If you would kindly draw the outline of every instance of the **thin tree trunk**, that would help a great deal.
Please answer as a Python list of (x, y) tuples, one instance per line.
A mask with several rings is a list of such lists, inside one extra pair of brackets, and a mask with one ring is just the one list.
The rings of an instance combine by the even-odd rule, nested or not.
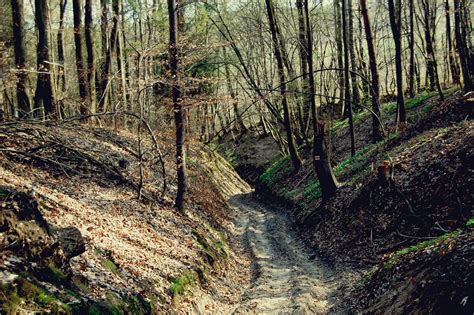
[(35, 0), (35, 18), (38, 31), (37, 60), (38, 69), (37, 84), (35, 95), (34, 107), (35, 109), (35, 117), (39, 117), (39, 113), (42, 103), (44, 110), (44, 116), (47, 118), (57, 119), (57, 113), (53, 98), (50, 67), (49, 38), (50, 29), (49, 26), (49, 9), (47, 0)]
[(459, 84), (459, 70), (456, 63), (455, 58), (455, 54), (452, 36), (451, 23), (451, 14), (450, 9), (449, 0), (445, 0), (445, 8), (446, 30), (446, 37), (448, 49), (448, 60), (450, 68), (451, 76), (453, 85), (454, 84)]
[(25, 72), (26, 62), (25, 58), (24, 31), (24, 23), (23, 0), (11, 0), (12, 11), (13, 37), (13, 42), (15, 58), (15, 64), (17, 71), (16, 93), (18, 105), (18, 114), (20, 119), (28, 118), (28, 115), (30, 111), (30, 101), (26, 89), (27, 73)]
[(295, 172), (298, 172), (302, 164), (294, 141), (290, 118), (289, 109), (286, 94), (286, 80), (283, 65), (283, 60), (281, 52), (281, 46), (278, 39), (276, 25), (276, 20), (274, 14), (274, 9), (271, 0), (265, 0), (267, 12), (274, 50), (274, 54), (277, 62), (277, 69), (279, 78), (280, 88), (280, 92), (282, 99), (282, 103), (284, 119), (284, 125), (286, 133), (288, 145), (289, 152)]
[(171, 72), (173, 106), (174, 110), (174, 117), (176, 132), (176, 154), (177, 176), (177, 185), (178, 185), (175, 205), (178, 210), (182, 212), (184, 211), (184, 200), (186, 189), (185, 138), (184, 119), (182, 102), (180, 89), (179, 78), (178, 50), (177, 46), (178, 40), (178, 28), (177, 5), (176, 0), (168, 0), (169, 30), (169, 60)]
[[(358, 78), (356, 74), (357, 70), (357, 66), (355, 52), (354, 42), (353, 11), (352, 0), (347, 0), (347, 6), (344, 15), (343, 19), (346, 18), (347, 24), (347, 32), (348, 48), (350, 59), (351, 78), (352, 92), (352, 103), (356, 105), (356, 106), (360, 106), (360, 101), (361, 101), (359, 88), (358, 85)], [(346, 113), (349, 115), (349, 112)]]
[(422, 0), (422, 4), (424, 11), (424, 15), (423, 15), (425, 27), (425, 33), (426, 49), (428, 57), (428, 66), (427, 66), (430, 78), (430, 88), (434, 89), (436, 87), (438, 93), (441, 100), (445, 99), (444, 98), (440, 84), (438, 73), (436, 58), (433, 45), (431, 31), (431, 25), (430, 20), (431, 11), (429, 1), (431, 0)]
[(109, 82), (109, 74), (111, 66), (112, 60), (112, 52), (116, 45), (118, 22), (118, 16), (114, 13), (118, 11), (118, 0), (112, 0), (113, 12), (114, 12), (112, 22), (113, 23), (110, 38), (110, 43), (106, 52), (104, 64), (104, 69), (102, 73), (101, 84), (101, 91), (102, 95), (100, 96), (100, 100), (98, 106), (98, 112), (102, 112), (105, 111), (105, 104), (107, 89)]
[(313, 56), (312, 29), (309, 17), (309, 9), (308, 0), (304, 0), (304, 6), (307, 37), (308, 56), (308, 70), (309, 84), (307, 93), (312, 96), (311, 105), (312, 126), (314, 134), (313, 147), (313, 163), (316, 174), (320, 184), (323, 202), (329, 200), (331, 196), (333, 196), (339, 186), (332, 169), (330, 159), (330, 150), (327, 141), (326, 132), (324, 123), (318, 121), (315, 97), (315, 84), (314, 79)]
[(66, 83), (65, 66), (64, 45), (63, 40), (64, 26), (64, 22), (65, 14), (66, 10), (67, 0), (60, 0), (60, 10), (59, 25), (57, 37), (58, 62), (60, 66), (58, 76), (58, 83), (60, 86), (61, 95), (58, 99), (59, 112), (62, 118), (66, 117), (65, 116), (65, 112), (64, 103), (63, 99), (66, 91)]
[(366, 38), (369, 57), (369, 65), (371, 73), (371, 84), (372, 106), (372, 125), (373, 135), (372, 133), (373, 144), (381, 140), (383, 136), (381, 128), (381, 124), (382, 120), (379, 105), (380, 90), (379, 83), (379, 78), (375, 53), (370, 22), (368, 15), (367, 9), (367, 5), (366, 0), (360, 0), (361, 13), (364, 24)]
[(73, 0), (73, 9), (74, 31), (75, 52), (76, 58), (76, 64), (78, 80), (80, 99), (80, 115), (88, 115), (90, 111), (88, 102), (89, 98), (89, 91), (87, 87), (87, 77), (86, 68), (84, 64), (82, 52), (82, 19), (81, 0)]
[(464, 90), (467, 92), (472, 91), (474, 87), (471, 70), (472, 64), (474, 61), (471, 57), (466, 37), (466, 26), (464, 21), (465, 11), (465, 0), (454, 0), (454, 17), (455, 33), (456, 47), (458, 51), (461, 67), (461, 72), (463, 77), (464, 85)]
[[(350, 91), (349, 88), (349, 71), (350, 67), (349, 60), (350, 49), (351, 44), (349, 39), (347, 18), (348, 14), (352, 14), (348, 10), (347, 4), (346, 0), (342, 0), (342, 26), (343, 32), (344, 54), (344, 65), (345, 91), (345, 102), (346, 114), (349, 120), (349, 132), (351, 144), (351, 155), (354, 156), (356, 152), (355, 139), (352, 108)], [(352, 83), (354, 84), (354, 80)]]
[(96, 101), (95, 76), (95, 62), (93, 45), (92, 30), (92, 17), (93, 19), (92, 10), (92, 0), (85, 0), (85, 40), (87, 52), (87, 82), (88, 86), (90, 99), (91, 109), (90, 108), (91, 113), (95, 113), (96, 109)]
[(390, 23), (394, 41), (395, 45), (395, 60), (396, 70), (397, 92), (397, 121), (401, 123), (406, 123), (406, 118), (405, 105), (403, 91), (403, 81), (402, 58), (401, 35), (401, 0), (396, 0), (396, 5), (394, 4), (394, 0), (388, 0), (389, 10)]
[[(231, 81), (229, 65), (228, 63), (225, 63), (224, 67), (226, 79), (227, 87), (231, 96), (234, 113), (236, 118), (235, 119), (237, 125), (235, 129), (238, 129), (241, 134), (245, 134), (248, 130), (245, 125), (242, 118), (242, 114), (240, 112), (238, 105), (238, 100)], [(226, 52), (225, 47), (223, 49), (224, 59), (227, 60), (227, 56)]]
[(409, 43), (409, 78), (408, 76), (409, 84), (408, 82), (409, 88), (409, 94), (411, 98), (413, 98), (415, 94), (414, 87), (415, 67), (414, 44), (414, 11), (415, 9), (413, 3), (414, 5), (414, 0), (408, 0), (409, 10), (409, 37), (408, 35)]
[[(342, 30), (341, 5), (341, 0), (334, 0), (335, 24), (335, 37), (337, 53), (337, 64), (339, 69), (344, 69), (343, 52), (343, 46), (342, 35), (341, 28)], [(339, 109), (338, 117), (344, 115), (345, 111), (344, 98), (345, 88), (344, 72), (338, 71), (339, 98), (339, 105), (338, 109)]]

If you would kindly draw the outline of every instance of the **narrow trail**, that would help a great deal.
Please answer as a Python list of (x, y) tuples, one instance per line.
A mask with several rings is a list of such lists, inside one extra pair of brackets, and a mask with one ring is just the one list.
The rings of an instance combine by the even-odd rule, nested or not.
[(241, 301), (234, 311), (234, 314), (316, 314), (328, 313), (331, 297), (336, 287), (332, 270), (306, 250), (305, 246), (300, 242), (292, 230), (291, 222), (285, 214), (277, 209), (272, 209), (258, 201), (252, 194), (244, 194), (231, 197), (229, 203), (235, 212), (236, 224), (248, 249), (253, 257), (254, 276), (250, 288), (243, 293)]

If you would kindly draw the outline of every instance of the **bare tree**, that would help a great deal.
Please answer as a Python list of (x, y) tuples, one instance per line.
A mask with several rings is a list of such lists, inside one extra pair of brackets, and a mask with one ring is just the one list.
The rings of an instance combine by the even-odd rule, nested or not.
[(178, 19), (177, 12), (178, 6), (176, 0), (168, 0), (169, 32), (169, 65), (171, 73), (173, 107), (176, 132), (176, 152), (177, 182), (178, 187), (175, 201), (175, 205), (178, 210), (182, 212), (184, 211), (184, 200), (186, 189), (186, 164), (184, 115), (181, 94), (181, 88), (179, 83), (178, 42)]
[(299, 156), (293, 136), (287, 99), (286, 94), (286, 80), (284, 70), (281, 48), (277, 34), (277, 23), (275, 18), (273, 5), (271, 0), (265, 0), (270, 29), (271, 30), (272, 40), (274, 51), (274, 55), (277, 62), (277, 68), (279, 80), (280, 93), (282, 98), (282, 103), (284, 119), (284, 126), (285, 128), (290, 156), (295, 172), (298, 172), (302, 164), (301, 160)]
[(80, 98), (80, 111), (81, 115), (88, 115), (90, 111), (89, 104), (89, 90), (87, 86), (87, 73), (86, 68), (84, 64), (83, 58), (82, 39), (82, 17), (81, 0), (73, 0), (73, 12), (74, 34), (76, 65)]
[(381, 114), (379, 104), (380, 91), (379, 82), (379, 78), (377, 66), (377, 61), (373, 42), (372, 33), (370, 22), (367, 10), (367, 0), (360, 0), (361, 13), (364, 24), (365, 34), (366, 38), (369, 57), (369, 64), (371, 75), (371, 84), (372, 106), (372, 139), (374, 144), (379, 141), (383, 138), (381, 127)]
[(308, 0), (304, 0), (304, 5), (307, 43), (308, 51), (308, 77), (309, 83), (307, 86), (308, 90), (304, 92), (311, 94), (311, 107), (312, 125), (314, 134), (313, 147), (313, 165), (320, 184), (322, 195), (322, 199), (326, 201), (335, 193), (339, 185), (334, 175), (331, 164), (330, 157), (329, 147), (327, 144), (327, 140), (325, 126), (324, 122), (318, 121), (315, 97), (315, 83), (314, 76), (312, 27), (310, 21)]
[(30, 111), (30, 103), (26, 88), (27, 74), (25, 71), (26, 63), (24, 39), (24, 23), (23, 0), (11, 0), (13, 32), (13, 42), (15, 58), (15, 64), (17, 71), (17, 75), (16, 90), (18, 106), (19, 119), (27, 118)]
[(45, 117), (50, 118), (57, 118), (57, 111), (54, 104), (51, 79), (50, 66), (49, 38), (50, 34), (49, 13), (48, 0), (35, 0), (35, 19), (38, 32), (37, 59), (37, 67), (38, 71), (37, 80), (37, 84), (34, 103), (35, 113), (35, 117), (39, 117), (42, 105)]
[[(346, 0), (342, 0), (342, 22), (344, 50), (344, 63), (345, 95), (345, 106), (346, 114), (349, 120), (349, 133), (351, 144), (351, 155), (354, 156), (356, 152), (355, 137), (354, 130), (353, 117), (351, 96), (350, 92), (349, 73), (354, 73), (350, 69), (349, 59), (351, 47), (351, 42), (349, 39), (349, 34), (348, 16), (349, 14)], [(353, 85), (357, 82), (352, 81)]]
[(406, 123), (406, 115), (404, 97), (403, 92), (403, 81), (402, 58), (401, 29), (401, 8), (402, 4), (401, 0), (395, 0), (396, 2), (395, 4), (393, 0), (388, 0), (389, 12), (389, 16), (390, 22), (393, 38), (395, 45), (395, 60), (396, 70), (397, 92), (397, 121), (400, 123)]

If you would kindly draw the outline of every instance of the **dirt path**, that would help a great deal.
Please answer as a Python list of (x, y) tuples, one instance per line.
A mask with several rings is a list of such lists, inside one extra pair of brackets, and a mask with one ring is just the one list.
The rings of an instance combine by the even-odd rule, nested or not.
[(316, 314), (327, 313), (330, 306), (330, 298), (336, 287), (332, 271), (323, 263), (306, 251), (305, 247), (294, 234), (289, 218), (282, 212), (264, 205), (255, 199), (252, 194), (244, 194), (232, 197), (229, 202), (235, 211), (236, 224), (253, 258), (254, 278), (251, 287), (243, 293), (241, 302), (233, 312), (237, 314), (247, 314), (251, 313), (264, 314)]

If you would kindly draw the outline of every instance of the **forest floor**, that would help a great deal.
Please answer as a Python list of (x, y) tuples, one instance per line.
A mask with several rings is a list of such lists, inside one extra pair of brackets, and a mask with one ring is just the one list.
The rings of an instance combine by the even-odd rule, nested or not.
[[(163, 133), (156, 137), (166, 169), (160, 168), (160, 153), (149, 134), (144, 131), (142, 151), (137, 145), (136, 135), (70, 122), (59, 123), (9, 122), (0, 124), (0, 238), (0, 302), (5, 313), (44, 311), (55, 313), (195, 313), (203, 314), (292, 313), (303, 314), (364, 311), (370, 313), (406, 313), (424, 309), (434, 313), (451, 310), (461, 313), (473, 310), (474, 231), (472, 190), (474, 125), (472, 119), (472, 101), (457, 92), (442, 103), (428, 93), (409, 101), (409, 126), (376, 145), (370, 145), (370, 116), (362, 112), (355, 117), (360, 151), (355, 157), (348, 157), (346, 122), (334, 124), (332, 134), (337, 149), (335, 172), (343, 184), (330, 203), (321, 204), (319, 187), (309, 162), (299, 174), (292, 174), (288, 159), (278, 157), (269, 137), (254, 140), (249, 133), (239, 140), (241, 152), (222, 152), (233, 165), (250, 180), (257, 181), (258, 195), (238, 175), (228, 161), (195, 141), (188, 155), (189, 177), (188, 209), (185, 215), (176, 212), (172, 203), (176, 188), (173, 167), (173, 135)], [(378, 181), (375, 165), (388, 158), (393, 165), (392, 184)], [(386, 104), (384, 114), (393, 114), (393, 104)], [(258, 141), (263, 142), (264, 152), (259, 151)], [(137, 199), (140, 185), (142, 189), (141, 201)], [(387, 120), (387, 130), (394, 121)]]
[[(283, 204), (279, 208), (287, 213), (308, 250), (324, 260), (338, 273), (342, 270), (353, 270), (352, 277), (343, 279), (334, 293), (340, 300), (333, 304), (329, 312), (406, 313), (417, 312), (444, 313), (448, 310), (471, 315), (474, 310), (474, 201), (473, 196), (474, 162), (474, 131), (472, 95), (465, 95), (452, 89), (446, 91), (447, 100), (441, 101), (433, 92), (424, 92), (407, 101), (408, 125), (397, 131), (393, 118), (396, 106), (392, 103), (384, 104), (385, 129), (391, 132), (386, 140), (376, 144), (371, 143), (371, 116), (365, 112), (356, 113), (354, 118), (358, 152), (351, 158), (347, 121), (335, 122), (331, 128), (335, 174), (342, 185), (336, 195), (327, 203), (321, 203), (321, 191), (312, 167), (311, 154), (302, 148), (303, 168), (295, 175), (288, 158), (264, 153), (267, 164), (252, 165), (252, 158), (245, 159), (249, 142), (256, 148), (260, 140), (269, 145), (270, 137), (256, 137), (246, 134), (235, 142), (221, 141), (221, 152), (226, 155), (245, 178), (256, 179), (257, 193), (270, 202)], [(384, 162), (391, 170), (388, 182), (381, 181), (376, 170)], [(272, 153), (278, 149), (274, 143)]]
[(234, 313), (241, 314), (319, 314), (326, 313), (334, 302), (334, 293), (342, 276), (341, 272), (337, 273), (307, 249), (295, 232), (292, 222), (284, 211), (273, 205), (269, 205), (252, 194), (234, 195), (230, 200), (230, 204), (235, 211), (236, 223), (242, 233), (244, 242), (251, 254), (254, 276), (250, 288), (246, 290)]

